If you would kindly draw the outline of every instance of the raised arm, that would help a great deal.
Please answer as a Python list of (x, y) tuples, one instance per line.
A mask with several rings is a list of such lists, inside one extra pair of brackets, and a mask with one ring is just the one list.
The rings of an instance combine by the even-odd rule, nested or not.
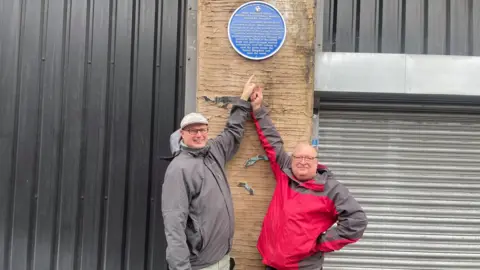
[(291, 163), (291, 157), (285, 152), (282, 138), (277, 130), (268, 114), (266, 109), (263, 105), (263, 88), (256, 87), (251, 96), (252, 112), (252, 116), (259, 139), (265, 151), (270, 163), (272, 169), (275, 175), (281, 172), (283, 168), (288, 167)]
[(235, 155), (239, 148), (240, 143), (243, 137), (245, 128), (245, 122), (247, 119), (251, 110), (251, 106), (249, 102), (240, 99), (234, 103), (231, 110), (230, 115), (225, 128), (222, 133), (212, 140), (212, 146), (216, 148), (216, 150), (222, 154), (223, 159), (223, 163), (228, 162)]
[(167, 242), (166, 259), (170, 270), (191, 270), (190, 259), (189, 261), (190, 252), (188, 246), (185, 232), (190, 202), (190, 194), (189, 189), (183, 174), (183, 170), (179, 169), (173, 169), (169, 167), (166, 172), (162, 190), (162, 205), (161, 203), (166, 238)]
[(321, 237), (318, 245), (317, 246), (317, 250), (324, 252), (330, 252), (338, 250), (349, 244), (355, 243), (362, 237), (367, 225), (367, 218), (365, 213), (359, 204), (350, 193), (349, 190), (335, 179), (329, 179), (327, 184), (332, 186), (331, 190), (326, 193), (331, 198), (334, 204), (337, 218), (337, 226), (329, 229)]
[(257, 109), (252, 113), (255, 126), (259, 139), (263, 147), (270, 162), (273, 171), (276, 173), (280, 170), (290, 165), (291, 161), (291, 157), (288, 155), (284, 149), (284, 144), (282, 139), (279, 133), (273, 123), (267, 112), (265, 107), (262, 106), (258, 109)]
[(256, 85), (252, 81), (255, 75), (252, 75), (246, 83), (241, 96), (240, 99), (234, 102), (225, 128), (222, 133), (212, 140), (212, 145), (217, 151), (221, 153), (221, 157), (223, 157), (223, 164), (231, 160), (238, 150), (242, 138), (244, 134), (244, 124), (248, 117), (251, 110), (251, 105), (248, 101)]

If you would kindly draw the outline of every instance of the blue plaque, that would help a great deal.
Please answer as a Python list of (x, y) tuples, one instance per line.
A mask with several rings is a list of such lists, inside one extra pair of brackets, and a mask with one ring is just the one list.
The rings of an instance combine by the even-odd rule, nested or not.
[(228, 36), (231, 44), (237, 53), (246, 58), (252, 60), (263, 60), (277, 53), (284, 43), (286, 35), (286, 25), (283, 17), (279, 11), (273, 6), (267, 3), (260, 1), (253, 1), (244, 4), (237, 8), (230, 18), (228, 26)]

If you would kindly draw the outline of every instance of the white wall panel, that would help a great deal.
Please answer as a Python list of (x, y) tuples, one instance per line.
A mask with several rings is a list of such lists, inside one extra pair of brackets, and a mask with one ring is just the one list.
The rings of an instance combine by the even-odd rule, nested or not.
[(357, 92), (366, 93), (427, 94), (472, 95), (480, 97), (480, 57), (460, 56), (429, 55), (388, 54), (366, 53), (343, 53), (317, 52), (316, 57), (315, 82), (315, 91)]

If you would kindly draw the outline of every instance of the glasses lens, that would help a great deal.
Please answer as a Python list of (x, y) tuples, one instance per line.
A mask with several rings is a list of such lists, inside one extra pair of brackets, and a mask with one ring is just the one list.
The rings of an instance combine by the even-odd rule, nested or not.
[(197, 133), (204, 134), (209, 130), (207, 129), (192, 129), (188, 130), (191, 135), (196, 135)]
[(297, 160), (300, 160), (311, 161), (315, 159), (315, 157), (305, 156), (298, 156), (292, 155), (293, 158)]

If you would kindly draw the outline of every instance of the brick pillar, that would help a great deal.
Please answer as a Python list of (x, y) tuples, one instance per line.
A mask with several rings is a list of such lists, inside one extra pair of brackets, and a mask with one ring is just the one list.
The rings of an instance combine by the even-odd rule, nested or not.
[[(270, 110), (270, 114), (284, 140), (287, 151), (291, 151), (298, 140), (309, 141), (312, 131), (314, 56), (315, 12), (315, 0), (271, 0), (267, 2), (275, 6), (283, 15), (287, 25), (287, 35), (285, 43), (278, 53), (264, 61), (254, 61), (245, 59), (235, 52), (228, 40), (227, 27), (230, 17), (234, 10), (247, 1), (243, 0), (198, 0), (198, 51), (197, 104), (198, 110), (210, 118), (211, 137), (218, 134), (224, 127), (228, 114), (228, 109), (224, 109), (204, 101), (203, 96), (211, 98), (222, 96), (239, 96), (245, 82), (253, 72), (257, 75), (255, 82), (264, 85), (264, 100)], [(261, 147), (252, 122), (248, 121), (244, 139), (239, 152), (227, 167), (229, 181), (234, 198), (236, 225), (233, 254), (237, 261), (238, 269), (264, 269), (256, 245), (263, 218), (272, 195), (275, 184), (271, 171), (266, 161), (260, 161), (248, 168), (244, 168), (245, 161), (252, 156), (265, 153)], [(256, 192), (252, 197), (245, 189), (237, 186), (240, 181), (248, 182)]]

